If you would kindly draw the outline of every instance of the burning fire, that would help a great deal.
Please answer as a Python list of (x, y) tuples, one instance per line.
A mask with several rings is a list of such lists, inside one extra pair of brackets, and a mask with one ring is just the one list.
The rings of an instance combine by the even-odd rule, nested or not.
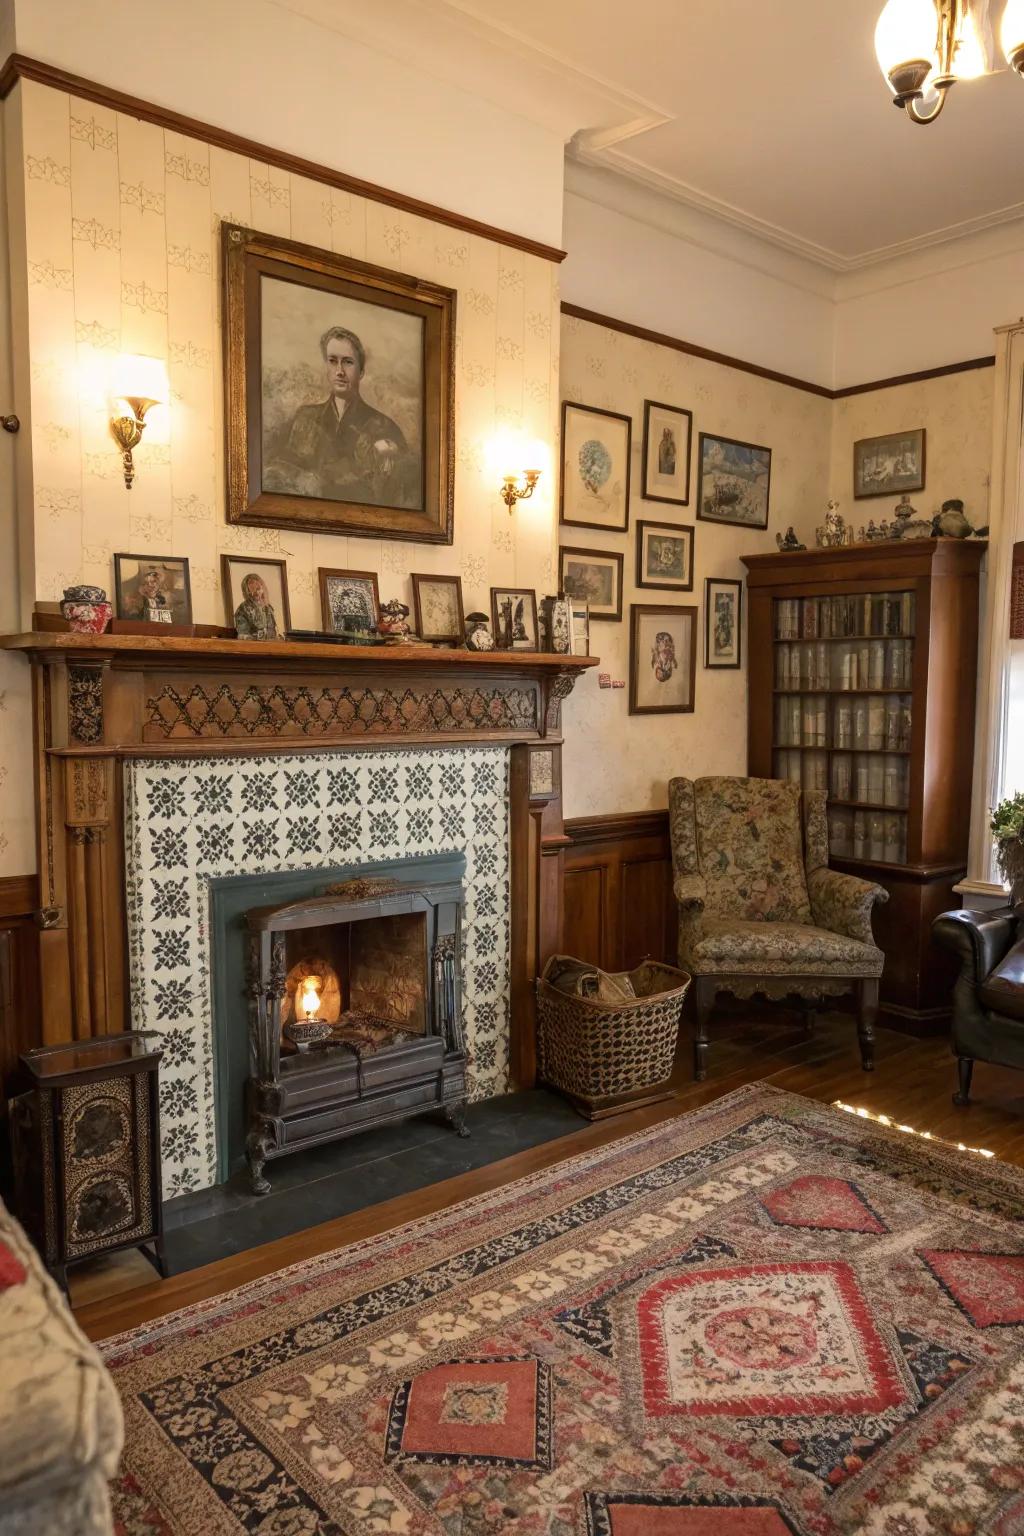
[(321, 978), (315, 975), (309, 975), (302, 980), (301, 1000), (300, 1007), (307, 1021), (312, 1021), (317, 1019), (320, 1003), (320, 991), (322, 984)]

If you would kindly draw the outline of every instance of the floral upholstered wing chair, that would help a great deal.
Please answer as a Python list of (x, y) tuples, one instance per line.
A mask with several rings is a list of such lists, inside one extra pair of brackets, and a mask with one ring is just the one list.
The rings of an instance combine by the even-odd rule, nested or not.
[(675, 895), (679, 909), (679, 963), (693, 975), (696, 1006), (695, 1078), (702, 1081), (707, 1075), (708, 1019), (719, 991), (745, 999), (759, 993), (775, 999), (795, 995), (811, 1002), (855, 991), (858, 997), (858, 1031), (863, 1069), (873, 1070), (874, 1026), (884, 957), (873, 941), (871, 921), (874, 905), (889, 898), (878, 885), (829, 869), (826, 796), (819, 792), (803, 792), (789, 781), (708, 776), (694, 781), (674, 777), (668, 787)]

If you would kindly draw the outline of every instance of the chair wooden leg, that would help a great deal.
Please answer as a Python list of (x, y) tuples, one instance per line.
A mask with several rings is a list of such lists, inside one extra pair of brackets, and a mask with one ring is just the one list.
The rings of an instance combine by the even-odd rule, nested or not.
[(879, 983), (877, 979), (862, 979), (858, 984), (858, 1035), (863, 1071), (874, 1071), (875, 1020), (877, 1015), (879, 991)]
[(953, 1095), (953, 1103), (958, 1106), (967, 1106), (970, 1102), (970, 1092), (974, 1063), (973, 1058), (960, 1056), (958, 1060), (958, 1089)]
[(709, 1048), (708, 1031), (708, 1022), (714, 1003), (717, 989), (714, 980), (710, 978), (696, 978), (695, 986), (696, 1026), (694, 1048), (694, 1077), (696, 1081), (704, 1081), (707, 1076), (707, 1061)]

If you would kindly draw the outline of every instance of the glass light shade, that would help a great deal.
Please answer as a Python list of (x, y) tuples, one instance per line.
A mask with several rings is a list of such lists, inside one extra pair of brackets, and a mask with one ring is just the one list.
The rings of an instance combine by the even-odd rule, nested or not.
[(1007, 0), (1001, 23), (1000, 34), (1001, 45), (1008, 62), (1012, 63), (1014, 55), (1024, 48), (1024, 0)]
[(927, 61), (935, 60), (938, 36), (938, 17), (934, 0), (887, 0), (875, 27), (875, 50), (881, 70), (887, 81), (899, 66), (918, 60)]
[(507, 476), (522, 477), (527, 470), (543, 471), (547, 467), (549, 456), (548, 445), (539, 439), (531, 438), (523, 431), (505, 428), (496, 433), (488, 440), (485, 456), (489, 476), (500, 480)]
[(163, 360), (149, 356), (134, 354), (123, 354), (118, 357), (111, 374), (111, 393), (115, 400), (142, 398), (161, 403), (168, 403), (169, 391), (166, 365)]
[(964, 13), (954, 43), (951, 71), (959, 80), (976, 79), (990, 72), (992, 68), (991, 28), (987, 16), (988, 6), (979, 0), (975, 0)]

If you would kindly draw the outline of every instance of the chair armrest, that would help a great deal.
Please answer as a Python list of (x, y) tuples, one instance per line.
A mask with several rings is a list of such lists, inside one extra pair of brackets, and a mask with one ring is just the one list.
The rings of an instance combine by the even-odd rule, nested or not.
[(979, 985), (1003, 959), (1016, 938), (1018, 923), (1012, 909), (996, 909), (985, 911), (965, 909), (942, 914), (933, 922), (933, 934), (939, 942), (958, 956), (965, 976)]
[(872, 928), (872, 914), (875, 904), (888, 901), (888, 893), (879, 885), (832, 869), (818, 868), (811, 873), (807, 881), (813, 921), (816, 926), (867, 944), (875, 944)]
[(676, 874), (673, 884), (673, 893), (680, 908), (698, 916), (703, 912), (706, 898), (706, 885), (702, 876), (695, 874)]

